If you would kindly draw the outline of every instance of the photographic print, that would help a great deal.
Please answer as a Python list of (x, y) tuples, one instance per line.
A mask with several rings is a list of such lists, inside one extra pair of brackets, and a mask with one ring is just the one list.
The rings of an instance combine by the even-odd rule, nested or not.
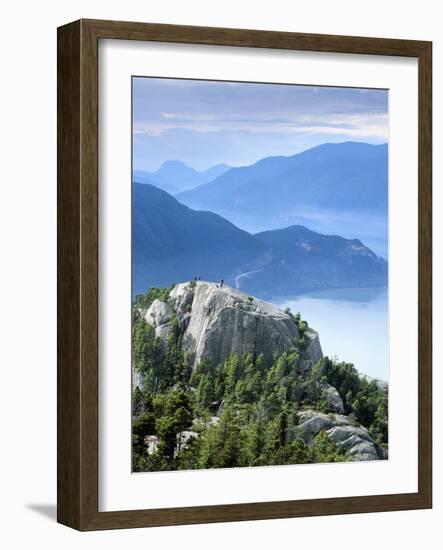
[(284, 84), (190, 80), (137, 76), (132, 79), (132, 472), (143, 472), (382, 460), (388, 459), (388, 90)]

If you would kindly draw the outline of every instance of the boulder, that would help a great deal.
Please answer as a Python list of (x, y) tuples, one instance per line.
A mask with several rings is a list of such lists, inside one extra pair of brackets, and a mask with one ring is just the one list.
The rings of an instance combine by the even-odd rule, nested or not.
[(155, 332), (157, 337), (163, 340), (167, 338), (169, 330), (169, 321), (173, 318), (174, 312), (170, 304), (159, 300), (155, 299), (145, 314), (145, 321), (155, 328)]
[(297, 432), (304, 439), (306, 443), (310, 444), (318, 433), (324, 430), (329, 438), (337, 443), (347, 454), (350, 461), (361, 461), (383, 459), (387, 459), (387, 450), (379, 448), (373, 439), (365, 428), (359, 425), (355, 425), (350, 418), (340, 414), (326, 414), (313, 410), (302, 411), (299, 415), (299, 424)]
[(344, 406), (343, 401), (340, 395), (336, 389), (332, 386), (326, 383), (322, 384), (322, 390), (325, 394), (326, 401), (328, 408), (331, 412), (342, 414), (344, 413)]
[(357, 437), (362, 440), (365, 440), (371, 442), (373, 441), (367, 430), (363, 427), (359, 426), (347, 425), (342, 424), (334, 427), (328, 432), (328, 436), (333, 439), (338, 443), (343, 444), (344, 448), (348, 448), (350, 446), (345, 442), (352, 436)]
[(340, 432), (339, 439), (336, 439), (337, 433), (337, 428), (334, 428), (326, 432), (329, 437), (337, 442), (342, 449), (346, 451), (351, 461), (377, 460), (379, 457), (378, 450), (376, 444), (368, 434), (362, 436), (361, 432), (362, 428), (358, 428), (350, 426), (346, 431), (346, 437), (343, 439), (344, 434)]
[(321, 431), (330, 429), (333, 425), (333, 421), (325, 415), (319, 413), (319, 414), (308, 420), (302, 423), (299, 427), (302, 436), (306, 443), (311, 443), (316, 435)]
[(327, 414), (310, 409), (299, 413), (299, 424), (298, 429), (302, 437), (306, 443), (311, 443), (315, 436), (322, 430), (328, 430), (336, 425), (340, 425), (349, 423), (348, 417), (332, 414)]
[(329, 437), (338, 443), (341, 448), (346, 451), (351, 461), (362, 461), (377, 460), (383, 457), (379, 448), (366, 429), (361, 426), (350, 426), (340, 426), (332, 428), (326, 432)]

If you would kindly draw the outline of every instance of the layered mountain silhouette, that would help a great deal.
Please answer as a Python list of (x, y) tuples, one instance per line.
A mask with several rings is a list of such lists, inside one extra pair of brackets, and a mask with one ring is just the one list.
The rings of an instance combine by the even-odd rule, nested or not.
[(153, 185), (134, 183), (132, 198), (132, 252), (133, 294), (146, 291), (150, 286), (165, 286), (196, 277), (216, 281), (235, 274), (243, 269), (253, 269), (259, 264), (267, 249), (266, 245), (251, 235), (216, 214), (209, 212), (197, 212), (181, 204), (171, 196)]
[[(356, 227), (354, 218), (359, 212), (376, 216), (381, 220), (381, 235), (385, 234), (383, 223), (387, 213), (388, 144), (376, 145), (353, 142), (335, 144), (324, 144), (292, 156), (267, 157), (250, 166), (233, 168), (222, 174), (212, 181), (177, 195), (177, 199), (191, 208), (209, 210), (220, 214), (239, 226), (250, 231), (285, 227), (296, 223), (306, 224), (319, 231), (332, 231), (349, 236), (358, 236), (366, 238), (366, 234), (346, 234), (346, 229)], [(336, 225), (327, 228), (321, 221), (336, 218)]]
[(133, 255), (133, 295), (145, 291), (152, 286), (167, 286), (173, 283), (198, 277), (211, 281), (225, 280), (228, 284), (261, 297), (295, 294), (323, 288), (385, 286), (387, 281), (387, 264), (358, 240), (320, 234), (301, 226), (295, 226), (280, 230), (269, 231), (253, 235), (237, 227), (219, 215), (205, 211), (196, 211), (180, 203), (176, 199), (152, 184), (133, 183), (132, 251)]
[(375, 254), (358, 239), (345, 239), (339, 236), (319, 234), (302, 226), (293, 226), (283, 229), (257, 233), (255, 237), (261, 241), (268, 247), (270, 260), (263, 268), (243, 277), (239, 286), (244, 285), (250, 293), (257, 292), (262, 296), (281, 296), (298, 293), (327, 288), (352, 287), (370, 287), (385, 286), (387, 281), (387, 262)]
[(151, 183), (173, 195), (183, 191), (188, 190), (213, 180), (231, 168), (226, 164), (219, 164), (204, 171), (200, 172), (180, 161), (165, 161), (157, 172), (148, 172), (135, 170), (133, 174), (133, 179), (140, 183)]

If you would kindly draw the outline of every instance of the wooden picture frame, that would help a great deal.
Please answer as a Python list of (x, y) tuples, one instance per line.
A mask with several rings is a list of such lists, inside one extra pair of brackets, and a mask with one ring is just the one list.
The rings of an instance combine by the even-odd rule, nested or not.
[[(80, 20), (58, 28), (58, 484), (58, 522), (80, 530), (92, 530), (311, 516), (430, 508), (432, 504), (432, 223), (431, 215), (432, 195), (432, 43), (423, 41), (321, 35), (94, 20)], [(412, 57), (418, 59), (419, 115), (418, 125), (419, 261), (418, 460), (418, 491), (414, 493), (206, 506), (109, 512), (98, 512), (98, 178), (98, 43), (100, 39), (131, 40), (311, 51)]]

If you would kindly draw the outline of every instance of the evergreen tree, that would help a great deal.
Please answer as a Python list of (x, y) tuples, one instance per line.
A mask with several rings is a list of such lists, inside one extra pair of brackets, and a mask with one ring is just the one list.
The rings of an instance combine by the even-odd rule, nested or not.
[(203, 436), (201, 450), (199, 465), (202, 468), (219, 468), (234, 467), (243, 465), (240, 460), (242, 453), (242, 442), (241, 431), (236, 416), (231, 408), (228, 405), (224, 410), (217, 425), (209, 428)]

